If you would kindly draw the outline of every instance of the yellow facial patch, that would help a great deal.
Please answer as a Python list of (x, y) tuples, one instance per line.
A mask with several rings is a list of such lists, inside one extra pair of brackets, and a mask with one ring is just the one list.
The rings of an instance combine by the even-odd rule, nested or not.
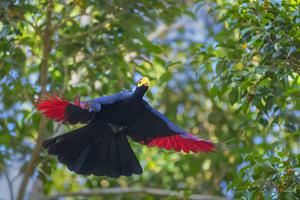
[(149, 87), (150, 86), (150, 82), (148, 78), (146, 77), (141, 78), (138, 82), (138, 87), (145, 86)]

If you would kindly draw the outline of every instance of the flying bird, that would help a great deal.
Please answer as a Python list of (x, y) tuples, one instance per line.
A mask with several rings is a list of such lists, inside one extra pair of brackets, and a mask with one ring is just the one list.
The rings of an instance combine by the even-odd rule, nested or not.
[(82, 127), (67, 133), (45, 140), (42, 145), (47, 150), (49, 154), (57, 156), (58, 160), (67, 166), (69, 170), (73, 171), (79, 174), (88, 175), (93, 174), (97, 176), (101, 176), (118, 177), (122, 175), (127, 176), (134, 174), (141, 174), (143, 170), (128, 141), (127, 137), (141, 144), (151, 147), (157, 147), (171, 150), (196, 153), (213, 151), (215, 147), (211, 141), (200, 139), (194, 135), (186, 132), (173, 123), (162, 114), (149, 105), (143, 97), (150, 87), (150, 83), (148, 77), (143, 77), (138, 81), (136, 89), (132, 92), (126, 91), (115, 94), (94, 99), (81, 103), (78, 96), (73, 103), (57, 95), (52, 95), (38, 99), (36, 103), (36, 108), (41, 111), (43, 115), (58, 122), (69, 124), (87, 124)]

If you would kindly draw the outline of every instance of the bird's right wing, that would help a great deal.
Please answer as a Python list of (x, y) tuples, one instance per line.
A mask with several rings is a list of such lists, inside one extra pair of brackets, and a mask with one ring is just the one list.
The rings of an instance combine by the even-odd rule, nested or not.
[(199, 138), (192, 134), (186, 132), (177, 126), (162, 114), (149, 105), (146, 101), (144, 101), (145, 107), (138, 120), (133, 124), (129, 127), (128, 134), (133, 140), (141, 143), (146, 145), (150, 147), (155, 146), (160, 148), (164, 148), (168, 150), (172, 149), (176, 151), (193, 152), (209, 152), (214, 150), (214, 144), (210, 141)]
[(44, 97), (37, 100), (36, 104), (36, 108), (43, 113), (46, 117), (54, 120), (58, 122), (61, 122), (69, 124), (86, 123), (88, 123), (92, 119), (94, 115), (93, 111), (88, 109), (87, 104), (83, 102), (83, 103), (80, 102), (79, 97), (76, 97), (74, 103), (72, 103), (67, 100), (63, 97), (62, 98), (56, 95), (51, 96), (49, 95), (46, 97)]

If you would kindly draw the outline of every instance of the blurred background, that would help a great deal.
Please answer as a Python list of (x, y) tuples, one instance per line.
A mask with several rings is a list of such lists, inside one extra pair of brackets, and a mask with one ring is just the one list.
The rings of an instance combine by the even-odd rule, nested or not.
[[(0, 200), (45, 199), (231, 199), (300, 199), (300, 77), (300, 10), (299, 1), (267, 1), (241, 0), (235, 1), (209, 0), (155, 0), (151, 1), (145, 0), (38, 0), (0, 0), (0, 196)], [(146, 98), (156, 108), (181, 127), (202, 138), (210, 139), (224, 147), (213, 153), (187, 154), (147, 147), (131, 142), (144, 170), (143, 175), (113, 179), (105, 177), (81, 176), (69, 171), (41, 147), (41, 142), (46, 138), (69, 131), (75, 127), (56, 123), (45, 119), (34, 109), (34, 99), (44, 93), (59, 92), (72, 101), (76, 94), (80, 94), (82, 101), (135, 88), (135, 83), (142, 75), (150, 78), (152, 87)]]

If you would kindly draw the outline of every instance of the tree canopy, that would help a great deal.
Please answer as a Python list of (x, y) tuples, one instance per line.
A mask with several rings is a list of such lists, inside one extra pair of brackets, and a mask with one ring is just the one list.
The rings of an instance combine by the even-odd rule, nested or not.
[[(55, 198), (64, 194), (78, 200), (86, 189), (103, 189), (88, 198), (95, 199), (156, 199), (160, 197), (164, 199), (195, 199), (206, 198), (269, 199), (296, 199), (300, 197), (300, 57), (300, 2), (293, 0), (286, 1), (250, 0), (225, 1), (219, 0), (182, 0), (151, 1), (145, 0), (96, 0), (16, 0), (0, 2), (0, 180), (7, 181), (9, 190), (1, 186), (0, 195), (4, 193), (13, 200)], [(113, 179), (105, 177), (83, 176), (70, 172), (42, 149), (41, 144), (44, 139), (71, 130), (71, 126), (58, 124), (44, 118), (34, 108), (35, 98), (48, 92), (58, 92), (71, 100), (78, 94), (86, 100), (134, 88), (136, 80), (143, 75), (151, 79), (152, 87), (146, 98), (152, 105), (183, 128), (200, 137), (213, 140), (219, 146), (213, 154), (187, 154), (145, 147), (132, 142), (133, 147), (144, 169), (143, 175)]]

